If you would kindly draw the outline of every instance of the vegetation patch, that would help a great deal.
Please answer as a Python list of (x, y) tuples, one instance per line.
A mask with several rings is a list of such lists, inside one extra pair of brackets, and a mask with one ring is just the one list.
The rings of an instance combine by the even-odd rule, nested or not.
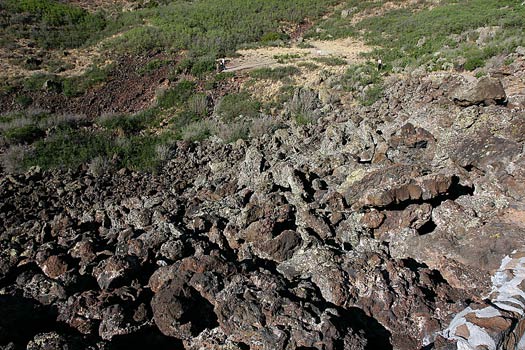
[(99, 132), (69, 129), (61, 129), (55, 134), (48, 138), (39, 141), (34, 144), (34, 150), (24, 159), (23, 163), (25, 168), (36, 165), (45, 168), (74, 168), (89, 162), (97, 157), (108, 159), (114, 159), (119, 166), (140, 170), (154, 170), (159, 163), (155, 147), (163, 141), (160, 137), (146, 136), (134, 136), (116, 139), (106, 132)]
[(250, 76), (255, 79), (265, 79), (277, 81), (289, 78), (300, 73), (300, 71), (297, 67), (291, 66), (282, 66), (284, 67), (266, 68), (261, 68), (250, 72)]
[(341, 80), (343, 87), (346, 91), (352, 92), (360, 103), (367, 106), (371, 105), (383, 96), (383, 83), (381, 74), (373, 64), (362, 64), (358, 65), (354, 65), (350, 66)]
[[(341, 18), (339, 12), (319, 25), (318, 33), (312, 29), (307, 36), (325, 38), (329, 36), (334, 38), (351, 36), (362, 37), (367, 44), (378, 48), (368, 55), (374, 58), (382, 58), (386, 69), (422, 66), (429, 70), (447, 69), (451, 66), (462, 66), (466, 69), (471, 70), (484, 65), (487, 59), (499, 54), (513, 52), (516, 47), (525, 45), (525, 38), (523, 31), (525, 24), (525, 7), (516, 1), (508, 0), (497, 1), (487, 0), (474, 0), (462, 1), (446, 0), (439, 5), (414, 11), (411, 7), (389, 11), (381, 16), (367, 17), (353, 25), (349, 18)], [(352, 9), (352, 14), (357, 14), (367, 7), (381, 5), (381, 2), (351, 0), (346, 2), (347, 8)], [(477, 41), (481, 28), (498, 28), (495, 34), (484, 42)]]
[(145, 110), (139, 113), (132, 115), (121, 114), (113, 115), (108, 115), (102, 116), (98, 119), (98, 123), (106, 129), (111, 130), (118, 131), (125, 134), (134, 134), (140, 131), (145, 129), (150, 126), (152, 126), (159, 112), (157, 109), (153, 108), (154, 109)]
[(74, 97), (79, 96), (83, 94), (89, 89), (99, 84), (103, 83), (107, 80), (110, 67), (102, 68), (96, 66), (92, 66), (86, 73), (81, 76), (77, 76), (64, 79), (62, 83), (62, 90), (65, 96), (70, 97)]
[(312, 59), (315, 61), (321, 63), (328, 66), (336, 66), (345, 65), (349, 63), (345, 60), (339, 57), (329, 56), (325, 57), (316, 57)]
[(75, 48), (101, 38), (106, 25), (106, 19), (102, 14), (98, 13), (93, 14), (79, 7), (52, 0), (7, 0), (1, 5), (6, 11), (8, 24), (0, 29), (2, 36), (13, 38), (22, 38), (34, 40), (41, 48)]
[(158, 106), (165, 109), (170, 108), (175, 106), (179, 106), (186, 102), (194, 92), (195, 88), (195, 83), (187, 80), (183, 80), (177, 84), (172, 88), (165, 91), (163, 95), (158, 98)]
[(217, 114), (221, 116), (221, 119), (225, 122), (230, 122), (242, 115), (244, 117), (249, 119), (257, 117), (259, 113), (261, 107), (261, 103), (255, 100), (247, 93), (243, 93), (233, 94), (227, 95), (222, 98), (217, 107)]

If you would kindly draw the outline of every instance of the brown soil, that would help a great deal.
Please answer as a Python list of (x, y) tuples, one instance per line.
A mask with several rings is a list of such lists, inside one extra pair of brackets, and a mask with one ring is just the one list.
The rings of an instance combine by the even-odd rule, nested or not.
[[(161, 55), (148, 57), (123, 57), (114, 63), (115, 67), (111, 70), (106, 82), (89, 90), (86, 94), (76, 98), (67, 97), (60, 93), (44, 91), (39, 91), (25, 94), (32, 97), (33, 101), (32, 108), (43, 109), (55, 113), (68, 113), (85, 115), (92, 118), (109, 113), (133, 113), (150, 107), (154, 101), (159, 89), (166, 88), (169, 84), (167, 78), (170, 67), (166, 66), (147, 74), (141, 75), (137, 71), (153, 58), (166, 59)], [(14, 101), (14, 94), (0, 96), (1, 113), (19, 108)]]

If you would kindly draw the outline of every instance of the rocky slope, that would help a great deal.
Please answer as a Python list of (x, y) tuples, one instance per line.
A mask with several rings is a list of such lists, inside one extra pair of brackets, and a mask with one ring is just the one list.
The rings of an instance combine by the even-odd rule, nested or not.
[(491, 76), (479, 79), (451, 73), (391, 77), (384, 98), (369, 107), (346, 107), (336, 104), (322, 106), (327, 115), (314, 125), (286, 128), (256, 139), (227, 145), (214, 140), (201, 143), (178, 142), (168, 163), (156, 174), (142, 174), (125, 170), (94, 176), (87, 169), (45, 172), (35, 169), (20, 175), (3, 174), (0, 180), (0, 349), (221, 349), (449, 349), (464, 348), (510, 349), (523, 337), (523, 293), (520, 249), (524, 246), (525, 215), (524, 106), (518, 87), (525, 65), (521, 56), (511, 65), (492, 70)]

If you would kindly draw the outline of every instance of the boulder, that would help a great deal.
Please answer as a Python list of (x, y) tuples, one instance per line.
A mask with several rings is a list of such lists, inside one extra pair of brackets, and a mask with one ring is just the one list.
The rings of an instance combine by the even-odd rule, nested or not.
[(456, 104), (464, 107), (473, 105), (477, 105), (484, 104), (482, 105), (505, 104), (506, 102), (506, 93), (499, 79), (488, 77), (488, 76), (477, 79), (468, 79), (451, 91), (450, 97)]

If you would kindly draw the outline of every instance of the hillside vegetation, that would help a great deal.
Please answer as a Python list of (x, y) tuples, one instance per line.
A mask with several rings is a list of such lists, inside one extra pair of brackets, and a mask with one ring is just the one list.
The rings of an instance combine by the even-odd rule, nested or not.
[[(383, 58), (390, 68), (404, 68), (408, 66), (424, 66), (429, 70), (446, 70), (453, 66), (460, 66), (468, 70), (484, 66), (487, 59), (503, 53), (510, 53), (517, 47), (525, 44), (524, 28), (525, 24), (525, 6), (519, 1), (506, 0), (502, 1), (478, 0), (459, 1), (455, 0), (429, 1), (412, 2), (408, 5), (381, 12), (381, 7), (387, 2), (383, 1), (362, 1), (354, 0), (345, 2), (344, 8), (350, 13), (357, 16), (379, 10), (380, 15), (365, 16), (354, 24), (349, 17), (340, 16), (340, 11), (321, 23), (307, 35), (311, 37), (332, 38), (351, 36), (363, 38), (367, 44), (378, 47), (370, 56)], [(405, 1), (393, 1), (401, 5)]]
[[(524, 43), (525, 7), (517, 1), (465, 0), (422, 1), (250, 0), (221, 1), (217, 0), (182, 1), (151, 1), (136, 6), (130, 11), (99, 10), (92, 12), (74, 5), (53, 0), (6, 0), (0, 4), (0, 47), (6, 52), (37, 50), (38, 56), (8, 61), (38, 72), (28, 77), (5, 77), (0, 93), (12, 107), (3, 109), (0, 118), (1, 142), (6, 151), (3, 157), (5, 169), (25, 169), (33, 165), (47, 167), (72, 167), (92, 162), (152, 170), (169, 154), (170, 144), (179, 139), (198, 141), (215, 135), (227, 142), (271, 132), (289, 123), (304, 124), (315, 122), (322, 114), (315, 85), (311, 91), (300, 84), (305, 75), (329, 77), (329, 94), (346, 94), (359, 105), (371, 106), (383, 97), (384, 77), (392, 73), (408, 71), (471, 70), (478, 76), (484, 75), (487, 62), (494, 57), (504, 57)], [(250, 73), (215, 73), (216, 58), (235, 54), (236, 49), (257, 46), (289, 46), (293, 44), (307, 48), (309, 40), (332, 40), (353, 36), (373, 48), (365, 57), (369, 62), (350, 64), (339, 57), (321, 57), (298, 63), (299, 56), (275, 55), (280, 67), (258, 69)], [(38, 103), (53, 98), (63, 104), (71, 101), (90, 110), (97, 103), (96, 96), (107, 94), (103, 89), (111, 81), (123, 89), (130, 76), (137, 80), (167, 78), (169, 85), (156, 88), (148, 108), (124, 113), (115, 108), (89, 118), (73, 116), (66, 110), (50, 111)], [(97, 51), (100, 55), (82, 75), (68, 76), (65, 56), (78, 47), (84, 52)], [(133, 72), (118, 62), (124, 56), (129, 61), (143, 60)], [(274, 88), (273, 96), (264, 99), (256, 93), (260, 85)], [(374, 62), (380, 56), (385, 63), (384, 71), (378, 72)], [(120, 92), (111, 90), (118, 101)]]

